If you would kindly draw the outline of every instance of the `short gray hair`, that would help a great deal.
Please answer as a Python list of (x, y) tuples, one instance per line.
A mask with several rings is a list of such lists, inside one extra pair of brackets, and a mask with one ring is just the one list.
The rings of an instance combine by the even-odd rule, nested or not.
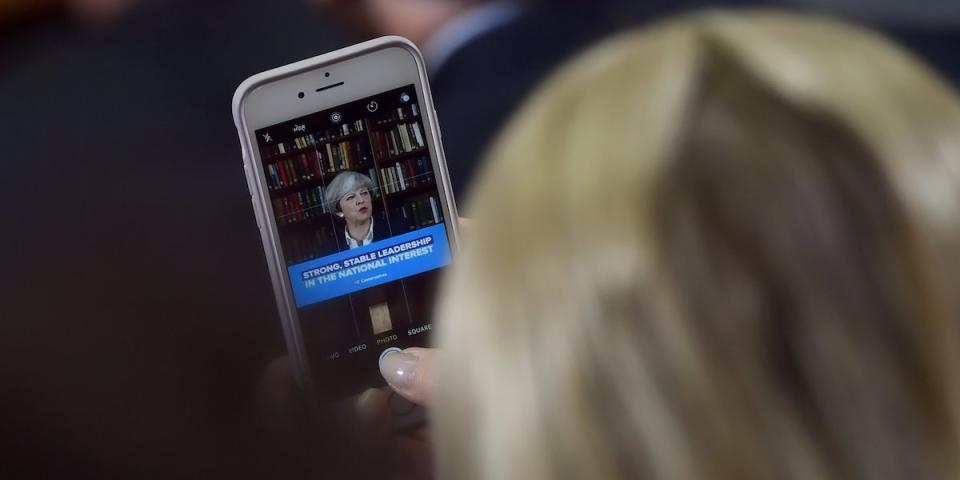
[(337, 175), (330, 183), (327, 187), (324, 196), (324, 200), (329, 211), (334, 212), (338, 211), (339, 201), (345, 196), (360, 186), (365, 188), (372, 193), (376, 190), (376, 184), (366, 175), (352, 171), (345, 171)]

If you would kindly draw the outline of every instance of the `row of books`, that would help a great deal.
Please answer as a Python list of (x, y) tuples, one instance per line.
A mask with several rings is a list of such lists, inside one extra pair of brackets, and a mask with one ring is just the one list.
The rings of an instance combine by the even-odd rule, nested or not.
[(317, 144), (330, 141), (346, 135), (364, 131), (364, 125), (361, 119), (351, 123), (344, 123), (337, 129), (303, 135), (287, 142), (279, 142), (275, 144), (262, 146), (261, 151), (262, 157), (266, 159), (310, 148)]
[(344, 141), (336, 144), (326, 144), (324, 149), (319, 151), (318, 157), (322, 157), (320, 162), (325, 162), (327, 167), (327, 172), (333, 172), (339, 170), (355, 168), (364, 165), (370, 165), (372, 161), (365, 141)]
[(312, 229), (296, 235), (290, 234), (281, 236), (281, 242), (285, 258), (286, 264), (291, 265), (299, 263), (330, 254), (335, 252), (322, 251), (323, 248), (329, 248), (329, 245), (335, 245), (330, 240), (334, 229), (333, 225), (328, 225), (322, 228)]
[(303, 154), (273, 163), (265, 166), (269, 189), (273, 191), (310, 181), (321, 176), (322, 168), (318, 154), (312, 154), (303, 153)]
[(412, 104), (401, 106), (389, 114), (375, 120), (374, 123), (376, 126), (387, 124), (392, 122), (406, 120), (412, 118), (419, 117), (419, 109), (418, 104), (412, 102)]
[(388, 194), (406, 190), (410, 188), (432, 183), (433, 181), (433, 175), (429, 156), (422, 155), (415, 158), (410, 158), (396, 163), (389, 167), (381, 168), (380, 172), (383, 179), (383, 185), (384, 193)]
[(327, 144), (321, 149), (311, 152), (305, 152), (293, 157), (283, 159), (265, 166), (269, 188), (274, 191), (313, 180), (325, 173), (334, 173), (342, 170), (354, 168), (372, 163), (370, 155), (360, 142), (345, 141), (335, 144)]
[(439, 223), (443, 221), (443, 214), (438, 200), (435, 194), (431, 195), (409, 200), (398, 206), (391, 208), (391, 224), (394, 225), (394, 234), (396, 234), (421, 228), (431, 225)]
[(303, 190), (276, 198), (272, 199), (274, 213), (279, 227), (312, 219), (320, 216), (325, 213), (329, 213), (329, 210), (325, 204), (323, 199), (325, 190), (323, 186), (316, 187)]
[(373, 132), (372, 139), (373, 146), (378, 157), (382, 159), (413, 151), (422, 148), (426, 146), (424, 135), (419, 122), (413, 122), (406, 124), (397, 124), (392, 128)]

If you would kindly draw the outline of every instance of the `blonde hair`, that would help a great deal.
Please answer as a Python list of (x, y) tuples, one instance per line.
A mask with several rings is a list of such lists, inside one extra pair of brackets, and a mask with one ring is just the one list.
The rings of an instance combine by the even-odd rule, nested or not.
[(443, 356), (434, 420), (438, 467), (442, 479), (660, 478), (664, 479), (953, 478), (960, 476), (960, 371), (957, 294), (960, 280), (960, 102), (943, 81), (905, 52), (873, 32), (829, 20), (769, 11), (733, 13), (707, 12), (616, 37), (558, 72), (514, 119), (489, 156), (487, 166), (469, 202), (477, 222), (456, 270), (441, 292), (439, 345)]

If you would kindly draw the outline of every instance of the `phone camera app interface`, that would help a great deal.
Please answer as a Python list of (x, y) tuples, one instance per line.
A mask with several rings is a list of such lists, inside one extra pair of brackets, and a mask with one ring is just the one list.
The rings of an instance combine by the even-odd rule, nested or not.
[(388, 348), (426, 344), (431, 327), (432, 302), (440, 270), (450, 262), (450, 251), (438, 188), (414, 84), (257, 130), (260, 156), (293, 295), (298, 311), (303, 342), (310, 366), (322, 398), (334, 399), (382, 384), (376, 363), (381, 352)]

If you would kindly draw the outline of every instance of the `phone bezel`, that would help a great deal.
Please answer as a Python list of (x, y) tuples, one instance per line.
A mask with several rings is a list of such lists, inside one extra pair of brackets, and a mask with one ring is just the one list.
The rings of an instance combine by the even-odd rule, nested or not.
[[(299, 386), (312, 398), (317, 387), (313, 381), (285, 263), (255, 136), (256, 130), (410, 84), (414, 84), (418, 96), (435, 174), (453, 261), (458, 257), (459, 247), (458, 217), (442, 147), (440, 131), (430, 91), (426, 68), (421, 53), (413, 43), (403, 37), (389, 36), (375, 39), (254, 75), (242, 82), (233, 96), (233, 115), (240, 139), (245, 173), (262, 241), (292, 367)], [(314, 89), (343, 81), (343, 85), (318, 92)], [(302, 91), (306, 95), (301, 99), (297, 94)]]

